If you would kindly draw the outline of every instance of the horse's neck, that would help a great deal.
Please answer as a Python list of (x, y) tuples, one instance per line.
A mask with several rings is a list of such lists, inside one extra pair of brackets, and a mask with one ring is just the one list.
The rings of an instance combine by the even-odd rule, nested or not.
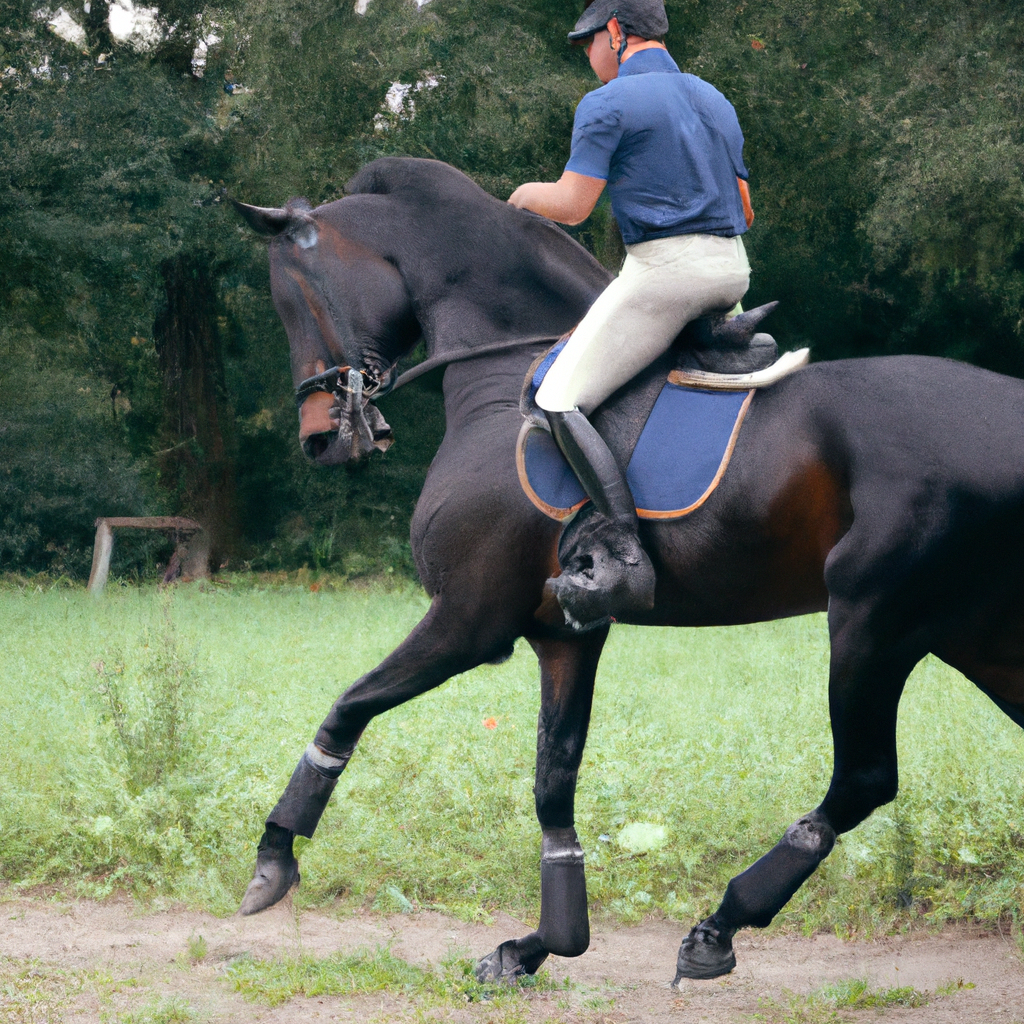
[(589, 253), (553, 225), (491, 200), (478, 213), (480, 223), (448, 225), (450, 237), (428, 219), (416, 236), (404, 239), (397, 254), (398, 266), (406, 282), (431, 357), (474, 349), (521, 337), (555, 338), (574, 328), (612, 277)]
[[(445, 372), (443, 387), (446, 419), (446, 434), (462, 433), (482, 442), (493, 433), (501, 445), (515, 436), (522, 424), (520, 401), (525, 380), (532, 363), (548, 346), (543, 343), (521, 349), (451, 364)], [(623, 467), (627, 465), (640, 434), (675, 362), (675, 354), (671, 352), (662, 356), (617, 391), (593, 413), (591, 419)]]
[(519, 403), (526, 374), (537, 355), (544, 351), (545, 345), (541, 343), (487, 356), (451, 363), (444, 373), (443, 386), (447, 430), (464, 429), (475, 429), (482, 421), (514, 412), (517, 423), (519, 416)]

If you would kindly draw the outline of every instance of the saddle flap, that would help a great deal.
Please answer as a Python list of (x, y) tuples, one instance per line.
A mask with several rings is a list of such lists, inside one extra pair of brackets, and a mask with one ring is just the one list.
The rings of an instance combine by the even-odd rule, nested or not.
[[(745, 416), (756, 391), (712, 391), (665, 383), (629, 460), (625, 475), (641, 519), (667, 519), (683, 517), (701, 506), (718, 486), (730, 461)], [(564, 521), (587, 502), (587, 495), (550, 434), (526, 420), (521, 430), (515, 456), (521, 486), (534, 505), (551, 518)]]

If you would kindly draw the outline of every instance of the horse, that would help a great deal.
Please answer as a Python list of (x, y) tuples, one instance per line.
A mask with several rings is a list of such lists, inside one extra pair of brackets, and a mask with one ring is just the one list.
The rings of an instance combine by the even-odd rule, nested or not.
[[(534, 973), (549, 954), (577, 957), (590, 945), (584, 858), (574, 827), (574, 797), (591, 711), (595, 676), (609, 625), (581, 632), (568, 627), (544, 582), (558, 571), (559, 525), (526, 500), (517, 475), (515, 456), (524, 375), (540, 353), (578, 321), (611, 277), (585, 250), (551, 222), (491, 197), (458, 170), (437, 161), (388, 157), (366, 165), (347, 183), (345, 197), (313, 209), (301, 199), (276, 209), (235, 204), (250, 226), (269, 237), (270, 288), (288, 337), (300, 411), (300, 441), (308, 457), (322, 466), (348, 464), (391, 442), (390, 429), (372, 403), (396, 383), (398, 362), (422, 337), (428, 358), (406, 375), (442, 365), (446, 433), (427, 475), (411, 524), (412, 551), (430, 608), (403, 643), (337, 698), (268, 819), (241, 913), (254, 913), (276, 903), (299, 879), (291, 841), (297, 833), (311, 837), (338, 777), (370, 719), (479, 665), (503, 660), (523, 636), (539, 658), (541, 696), (534, 793), (541, 838), (541, 912), (537, 930), (505, 941), (476, 964), (477, 977), (490, 982)], [(699, 510), (685, 518), (641, 522), (641, 537), (658, 575), (654, 608), (629, 619), (634, 625), (693, 626), (750, 623), (826, 610), (830, 640), (829, 701), (835, 763), (820, 805), (799, 817), (768, 852), (729, 881), (720, 906), (682, 938), (674, 979), (718, 977), (734, 968), (733, 935), (744, 927), (766, 927), (844, 834), (897, 793), (896, 713), (908, 673), (929, 651), (967, 677), (1024, 728), (1024, 382), (944, 358), (895, 356), (814, 363), (755, 395), (723, 481)], [(637, 395), (666, 378), (661, 362), (610, 398), (596, 415), (602, 433), (620, 438), (635, 429)]]

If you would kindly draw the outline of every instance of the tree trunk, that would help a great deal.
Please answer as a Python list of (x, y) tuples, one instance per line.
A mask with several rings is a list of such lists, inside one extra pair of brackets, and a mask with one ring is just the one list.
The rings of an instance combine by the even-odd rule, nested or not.
[(110, 53), (114, 48), (113, 38), (109, 28), (109, 0), (91, 0), (83, 22), (89, 49), (96, 57), (101, 53)]
[(164, 421), (158, 462), (162, 484), (174, 495), (178, 513), (197, 519), (209, 540), (209, 551), (197, 552), (185, 574), (204, 574), (209, 563), (216, 567), (234, 550), (238, 538), (233, 411), (227, 398), (217, 321), (217, 300), (209, 257), (205, 254), (180, 254), (161, 265), (166, 305), (153, 326), (164, 390)]

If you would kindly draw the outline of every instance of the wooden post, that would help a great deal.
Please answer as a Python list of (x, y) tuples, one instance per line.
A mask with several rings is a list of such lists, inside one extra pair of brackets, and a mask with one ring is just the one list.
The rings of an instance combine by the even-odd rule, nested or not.
[(119, 527), (162, 530), (189, 537), (202, 531), (200, 524), (190, 519), (182, 517), (165, 517), (101, 517), (96, 520), (96, 534), (91, 572), (88, 584), (88, 590), (95, 595), (100, 595), (108, 578), (114, 538), (113, 529)]
[(96, 520), (96, 534), (91, 571), (87, 589), (96, 596), (102, 592), (108, 577), (111, 557), (113, 546), (113, 530), (106, 519), (101, 517)]

